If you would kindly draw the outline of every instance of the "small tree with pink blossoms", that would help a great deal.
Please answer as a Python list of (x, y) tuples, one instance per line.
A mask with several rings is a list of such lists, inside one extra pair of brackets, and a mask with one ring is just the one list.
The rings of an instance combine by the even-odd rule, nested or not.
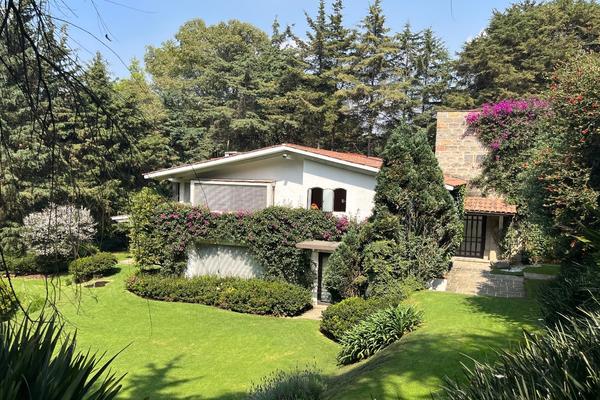
[(58, 206), (50, 203), (50, 206), (40, 212), (32, 213), (25, 217), (24, 222), (25, 231), (24, 236), (31, 250), (41, 256), (56, 256), (66, 258), (76, 258), (81, 246), (91, 242), (96, 232), (96, 224), (88, 209), (67, 205)]

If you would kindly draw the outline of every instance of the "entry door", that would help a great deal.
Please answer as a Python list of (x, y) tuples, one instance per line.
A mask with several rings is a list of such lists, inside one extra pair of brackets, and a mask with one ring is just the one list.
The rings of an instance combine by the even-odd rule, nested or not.
[(321, 253), (320, 251), (318, 259), (318, 272), (317, 281), (318, 279), (317, 286), (317, 301), (329, 301), (329, 297), (326, 295), (326, 291), (323, 288), (323, 278), (324, 274), (330, 254), (326, 253)]
[(457, 253), (458, 256), (467, 257), (483, 258), (484, 255), (485, 245), (486, 221), (487, 217), (483, 215), (471, 215), (465, 215), (464, 226), (464, 238)]

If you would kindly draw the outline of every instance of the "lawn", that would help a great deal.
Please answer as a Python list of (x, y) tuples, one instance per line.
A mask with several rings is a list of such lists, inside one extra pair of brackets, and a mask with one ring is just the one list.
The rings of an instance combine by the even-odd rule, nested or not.
[[(319, 334), (317, 321), (246, 315), (195, 304), (169, 303), (143, 300), (125, 291), (123, 281), (133, 270), (131, 266), (121, 265), (121, 272), (109, 278), (108, 286), (92, 289), (64, 284), (65, 279), (55, 281), (57, 302), (68, 323), (78, 330), (79, 348), (105, 351), (110, 355), (122, 350), (112, 367), (119, 373), (126, 373), (122, 398), (139, 399), (241, 399), (252, 383), (274, 370), (313, 366), (332, 378), (330, 398), (357, 399), (372, 398), (425, 399), (440, 386), (441, 376), (458, 374), (460, 361), (469, 362), (464, 354), (482, 359), (493, 356), (489, 346), (506, 348), (510, 342), (520, 339), (522, 327), (533, 329), (537, 320), (537, 311), (533, 301), (472, 297), (448, 293), (418, 292), (410, 299), (424, 311), (426, 321), (422, 327), (372, 359), (352, 367), (338, 368), (334, 360), (339, 346)], [(43, 295), (45, 286), (43, 280), (15, 279), (16, 289), (30, 301)]]

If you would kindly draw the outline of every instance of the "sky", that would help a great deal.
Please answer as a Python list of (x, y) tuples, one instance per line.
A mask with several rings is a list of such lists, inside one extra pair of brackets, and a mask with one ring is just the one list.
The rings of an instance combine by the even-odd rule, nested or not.
[[(315, 16), (319, 0), (120, 0), (64, 0), (55, 2), (53, 12), (56, 17), (70, 22), (69, 34), (71, 38), (71, 46), (76, 49), (81, 60), (86, 62), (98, 51), (102, 53), (115, 77), (126, 77), (128, 73), (127, 66), (133, 57), (142, 61), (148, 45), (156, 46), (173, 37), (182, 24), (194, 18), (200, 18), (210, 24), (235, 19), (250, 23), (270, 33), (273, 20), (277, 16), (282, 26), (293, 25), (294, 33), (304, 37), (307, 27), (304, 13)], [(392, 32), (399, 32), (408, 21), (416, 31), (429, 27), (445, 42), (452, 55), (459, 51), (466, 40), (474, 37), (485, 28), (494, 9), (503, 10), (515, 0), (383, 0), (382, 5), (388, 26)], [(370, 0), (346, 0), (344, 13), (346, 26), (356, 26), (366, 14)]]

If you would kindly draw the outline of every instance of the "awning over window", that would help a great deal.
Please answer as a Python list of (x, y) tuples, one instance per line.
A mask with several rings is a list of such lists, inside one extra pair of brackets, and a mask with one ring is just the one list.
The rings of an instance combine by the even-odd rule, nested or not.
[(511, 215), (516, 214), (516, 205), (507, 204), (502, 198), (480, 197), (466, 196), (464, 206), (465, 212), (472, 213), (503, 215)]

